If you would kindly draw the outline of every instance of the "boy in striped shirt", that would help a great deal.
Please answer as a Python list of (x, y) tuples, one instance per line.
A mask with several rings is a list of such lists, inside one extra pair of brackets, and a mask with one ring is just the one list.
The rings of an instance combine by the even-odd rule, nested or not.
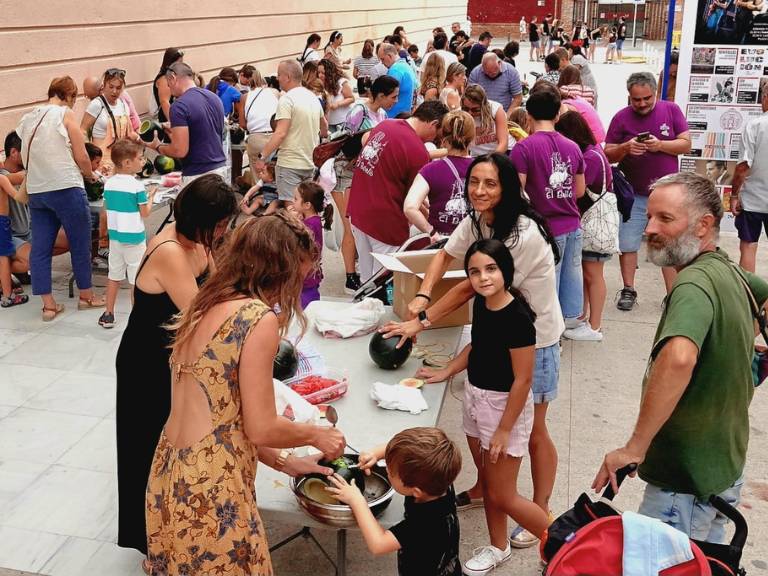
[(127, 277), (130, 284), (134, 285), (139, 266), (146, 248), (146, 234), (143, 220), (150, 215), (156, 186), (151, 187), (148, 193), (135, 175), (141, 171), (144, 162), (142, 145), (126, 139), (120, 139), (111, 147), (111, 155), (115, 168), (114, 175), (106, 181), (104, 191), (104, 207), (106, 211), (109, 241), (108, 278), (106, 310), (99, 319), (98, 324), (105, 328), (112, 328), (115, 322), (114, 309), (120, 283)]

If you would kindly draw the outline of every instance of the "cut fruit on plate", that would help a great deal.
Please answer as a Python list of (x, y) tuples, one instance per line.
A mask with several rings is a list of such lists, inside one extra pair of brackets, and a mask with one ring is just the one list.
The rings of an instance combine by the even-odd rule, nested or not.
[(403, 386), (415, 388), (419, 389), (423, 387), (425, 382), (421, 379), (413, 378), (405, 378), (398, 383)]

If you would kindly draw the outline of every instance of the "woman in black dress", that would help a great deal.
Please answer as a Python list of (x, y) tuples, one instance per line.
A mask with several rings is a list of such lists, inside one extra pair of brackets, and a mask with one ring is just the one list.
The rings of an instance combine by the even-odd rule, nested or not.
[(207, 175), (199, 178), (182, 189), (174, 203), (175, 222), (167, 226), (149, 242), (146, 255), (137, 275), (134, 294), (134, 305), (121, 341), (116, 360), (117, 384), (116, 412), (119, 508), (118, 513), (118, 546), (134, 548), (146, 554), (147, 544), (145, 525), (145, 492), (153, 455), (162, 429), (169, 415), (171, 402), (171, 379), (169, 360), (172, 335), (165, 327), (178, 312), (187, 307), (197, 293), (199, 284), (213, 266), (211, 255), (214, 239), (222, 234), (236, 209), (236, 201), (231, 188), (218, 175)]

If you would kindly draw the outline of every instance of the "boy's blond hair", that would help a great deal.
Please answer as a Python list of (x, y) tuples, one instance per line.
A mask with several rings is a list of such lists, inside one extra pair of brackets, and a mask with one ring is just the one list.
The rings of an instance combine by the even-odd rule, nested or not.
[(461, 468), (461, 453), (457, 446), (446, 435), (442, 430), (432, 427), (419, 427), (405, 430), (395, 435), (386, 446), (385, 457), (388, 467), (399, 476), (405, 486), (419, 489), (432, 496), (440, 496), (445, 493), (456, 478)]
[(123, 138), (116, 141), (111, 148), (111, 158), (117, 170), (122, 169), (122, 163), (127, 160), (131, 160), (143, 151), (143, 146), (126, 138)]

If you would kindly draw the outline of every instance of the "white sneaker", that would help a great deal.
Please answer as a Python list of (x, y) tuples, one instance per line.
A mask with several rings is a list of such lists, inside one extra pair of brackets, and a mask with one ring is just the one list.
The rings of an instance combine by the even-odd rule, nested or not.
[(565, 325), (566, 329), (572, 329), (576, 328), (585, 323), (585, 320), (582, 318), (576, 317), (574, 318), (564, 318)]
[(467, 576), (484, 576), (500, 565), (507, 561), (511, 556), (512, 552), (509, 544), (505, 550), (501, 550), (493, 546), (489, 545), (478, 548), (473, 551), (473, 557), (466, 561), (463, 565), (463, 574)]
[(603, 340), (603, 335), (601, 331), (592, 329), (590, 325), (586, 323), (584, 323), (573, 329), (566, 329), (563, 334), (564, 337), (571, 340), (580, 341), (594, 341), (598, 342)]

